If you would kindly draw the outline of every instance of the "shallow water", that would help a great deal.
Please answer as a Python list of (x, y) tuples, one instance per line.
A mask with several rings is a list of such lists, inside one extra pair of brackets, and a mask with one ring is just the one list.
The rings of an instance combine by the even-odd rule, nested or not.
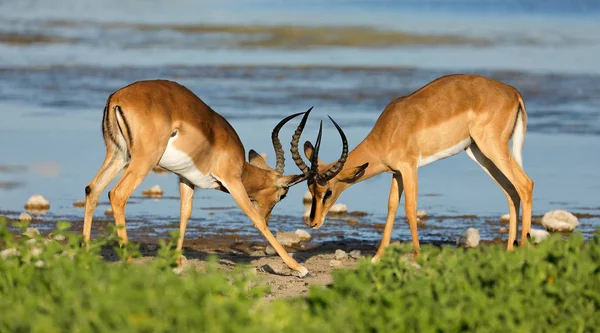
[[(437, 77), (456, 72), (484, 74), (515, 86), (523, 94), (529, 116), (528, 133), (525, 141), (524, 168), (534, 181), (534, 216), (554, 208), (593, 215), (582, 219), (579, 229), (588, 237), (600, 224), (599, 177), (595, 174), (600, 159), (600, 82), (598, 9), (595, 2), (544, 2), (543, 10), (531, 9), (535, 1), (512, 1), (518, 15), (507, 15), (505, 2), (439, 1), (407, 2), (401, 6), (328, 4), (318, 7), (318, 14), (313, 15), (316, 3), (302, 7), (276, 2), (241, 2), (239, 6), (200, 2), (157, 2), (148, 7), (148, 1), (92, 2), (70, 0), (50, 3), (38, 1), (7, 1), (0, 3), (0, 34), (17, 33), (30, 39), (42, 33), (59, 41), (21, 44), (0, 42), (0, 214), (16, 218), (30, 194), (41, 193), (51, 201), (51, 209), (36, 224), (50, 229), (57, 218), (80, 220), (84, 209), (72, 207), (73, 201), (84, 199), (84, 188), (98, 169), (105, 154), (99, 126), (106, 97), (115, 90), (136, 80), (156, 78), (172, 79), (184, 84), (230, 121), (248, 149), (267, 153), (270, 166), (274, 163), (269, 131), (283, 117), (316, 105), (302, 140), (315, 139), (318, 121), (330, 114), (344, 128), (352, 148), (363, 139), (388, 101), (409, 93)], [(508, 211), (502, 190), (463, 154), (422, 168), (419, 172), (419, 209), (425, 209), (430, 216), (419, 229), (421, 241), (451, 241), (471, 225), (479, 229), (483, 239), (505, 238), (497, 218)], [(232, 46), (213, 36), (180, 33), (171, 29), (135, 29), (126, 24), (206, 24), (251, 24), (360, 25), (426, 35), (447, 34), (494, 41), (487, 47), (466, 45), (373, 47), (251, 48)], [(386, 213), (391, 175), (384, 174), (351, 187), (338, 199), (352, 210), (369, 213), (354, 223), (331, 218), (313, 234), (319, 241), (347, 239), (373, 242), (379, 239)], [(166, 231), (175, 227), (179, 212), (177, 177), (152, 173), (136, 191), (127, 208), (128, 230), (139, 228), (151, 236), (166, 237)], [(259, 240), (260, 236), (226, 193), (205, 190), (196, 193), (193, 215), (186, 237), (232, 237), (237, 234)], [(270, 229), (288, 231), (306, 227), (302, 220), (304, 183), (291, 189), (287, 198), (275, 207)], [(326, 122), (321, 158), (331, 160), (339, 156), (340, 140), (332, 126)], [(141, 197), (141, 191), (158, 183), (165, 191), (165, 197), (157, 200)], [(392, 239), (407, 241), (411, 236), (405, 223), (397, 223)], [(108, 206), (105, 194), (95, 216), (100, 220)], [(294, 125), (282, 129), (282, 142), (289, 142)], [(299, 172), (287, 154), (286, 174)], [(69, 24), (74, 12), (83, 24)], [(127, 15), (120, 6), (126, 6), (138, 15)], [(121, 26), (107, 27), (105, 22), (121, 22)], [(403, 210), (399, 208), (398, 221), (403, 221)]]

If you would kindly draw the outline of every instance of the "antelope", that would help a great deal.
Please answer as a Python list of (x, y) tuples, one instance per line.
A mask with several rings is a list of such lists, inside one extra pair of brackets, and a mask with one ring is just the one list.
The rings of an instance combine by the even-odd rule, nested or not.
[[(483, 76), (463, 74), (442, 76), (409, 95), (395, 99), (388, 104), (365, 139), (349, 153), (346, 137), (342, 135), (343, 148), (341, 157), (334, 163), (324, 164), (318, 157), (322, 127), (314, 147), (307, 141), (304, 146), (304, 151), (311, 164), (311, 174), (307, 180), (308, 187), (312, 197), (312, 204), (307, 223), (309, 227), (316, 229), (320, 228), (328, 211), (342, 192), (350, 186), (384, 172), (392, 173), (392, 182), (389, 196), (387, 217), (381, 243), (372, 261), (377, 262), (389, 244), (400, 198), (405, 191), (405, 212), (410, 227), (414, 256), (419, 256), (419, 245), (417, 225), (418, 168), (457, 154), (463, 150), (476, 163), (501, 187), (508, 201), (510, 217), (507, 250), (512, 250), (517, 237), (517, 222), (521, 200), (523, 207), (521, 242), (525, 245), (531, 226), (533, 182), (522, 169), (522, 149), (526, 132), (527, 114), (523, 100), (519, 92), (512, 86)], [(303, 170), (308, 169), (301, 158), (295, 162)], [(512, 155), (507, 145), (512, 138)], [(298, 151), (297, 145), (292, 145), (292, 151)]]
[[(176, 82), (164, 80), (137, 81), (116, 91), (108, 97), (104, 111), (102, 123), (102, 132), (106, 149), (106, 155), (102, 166), (93, 179), (85, 188), (86, 199), (83, 232), (85, 242), (89, 242), (93, 215), (99, 196), (120, 171), (125, 168), (122, 178), (108, 193), (121, 243), (128, 243), (125, 227), (125, 207), (129, 197), (152, 169), (157, 165), (179, 176), (180, 203), (180, 224), (177, 251), (181, 251), (186, 227), (192, 211), (192, 205), (195, 188), (219, 190), (230, 194), (238, 206), (250, 219), (255, 227), (261, 232), (285, 263), (302, 277), (308, 275), (308, 270), (296, 262), (278, 242), (268, 228), (271, 212), (276, 203), (285, 197), (290, 187), (305, 180), (309, 174), (293, 175), (284, 175), (284, 152), (278, 136), (283, 125), (296, 116), (304, 114), (303, 125), (312, 109), (286, 117), (272, 130), (272, 140), (276, 155), (276, 169), (271, 169), (263, 158), (253, 150), (248, 151), (249, 162), (245, 161), (245, 150), (236, 132), (226, 119), (213, 110), (192, 92)], [(181, 266), (181, 256), (178, 262)]]

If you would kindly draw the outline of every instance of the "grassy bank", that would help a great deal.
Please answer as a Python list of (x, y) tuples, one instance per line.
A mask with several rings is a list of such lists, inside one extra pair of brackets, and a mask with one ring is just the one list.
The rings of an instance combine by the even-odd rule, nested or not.
[(334, 271), (334, 283), (328, 288), (313, 288), (307, 297), (266, 302), (263, 298), (269, 290), (255, 278), (252, 268), (240, 267), (232, 273), (219, 271), (213, 259), (201, 273), (191, 269), (178, 276), (172, 269), (176, 255), (172, 242), (162, 245), (155, 259), (143, 263), (109, 262), (99, 256), (101, 247), (114, 246), (122, 258), (138, 254), (134, 246), (119, 250), (111, 233), (85, 248), (79, 248), (80, 237), (66, 232), (68, 223), (58, 223), (56, 231), (49, 237), (34, 235), (15, 237), (4, 222), (0, 222), (0, 332), (107, 332), (162, 332), (181, 331), (210, 332), (307, 332), (361, 332), (384, 331), (455, 332), (595, 332), (600, 325), (600, 233), (586, 243), (577, 233), (565, 241), (556, 236), (535, 247), (519, 249), (507, 254), (500, 245), (468, 250), (425, 246), (416, 264), (404, 258), (410, 246), (392, 246), (379, 264), (373, 265), (364, 258), (355, 269)]

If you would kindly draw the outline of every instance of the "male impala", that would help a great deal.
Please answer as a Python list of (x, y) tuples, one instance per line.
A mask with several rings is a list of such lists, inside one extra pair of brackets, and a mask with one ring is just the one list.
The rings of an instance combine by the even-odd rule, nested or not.
[[(191, 215), (194, 188), (215, 189), (230, 193), (237, 204), (266, 238), (287, 265), (301, 276), (308, 274), (307, 269), (297, 263), (277, 241), (267, 227), (272, 209), (287, 194), (289, 187), (306, 179), (308, 174), (284, 176), (284, 153), (278, 137), (279, 130), (286, 122), (302, 113), (292, 115), (282, 120), (273, 130), (272, 139), (276, 154), (276, 170), (268, 167), (264, 159), (253, 150), (249, 151), (249, 164), (245, 161), (244, 148), (237, 134), (228, 122), (185, 87), (172, 81), (157, 80), (136, 82), (117, 91), (108, 97), (102, 123), (102, 130), (106, 148), (106, 157), (100, 170), (85, 189), (86, 201), (83, 234), (86, 241), (90, 239), (92, 218), (99, 196), (118, 172), (127, 166), (122, 178), (108, 194), (113, 210), (118, 232), (122, 242), (127, 242), (124, 211), (127, 200), (153, 167), (158, 165), (178, 175), (180, 183), (180, 235), (176, 249), (181, 251), (187, 222)], [(306, 122), (310, 109), (304, 115), (302, 125)]]
[[(405, 213), (409, 222), (415, 256), (420, 252), (417, 229), (417, 208), (418, 168), (458, 153), (463, 150), (499, 184), (506, 196), (509, 204), (510, 222), (507, 250), (511, 250), (517, 237), (517, 221), (521, 200), (523, 204), (523, 216), (521, 241), (526, 243), (531, 224), (533, 182), (522, 169), (522, 148), (526, 131), (527, 116), (523, 100), (519, 92), (511, 86), (485, 77), (474, 75), (450, 75), (436, 79), (410, 95), (396, 99), (389, 103), (366, 138), (353, 150), (349, 153), (344, 135), (342, 157), (334, 164), (323, 165), (318, 159), (319, 138), (314, 149), (309, 141), (305, 143), (305, 154), (311, 160), (313, 173), (308, 180), (308, 186), (313, 198), (311, 210), (307, 223), (311, 228), (320, 228), (328, 211), (342, 192), (351, 185), (384, 172), (389, 172), (393, 174), (388, 206), (388, 213), (381, 244), (372, 261), (377, 262), (389, 244), (401, 192), (406, 191)], [(300, 158), (295, 163), (303, 170), (308, 168)], [(513, 138), (512, 155), (509, 151), (508, 142)], [(297, 145), (292, 145), (292, 151), (297, 151)]]

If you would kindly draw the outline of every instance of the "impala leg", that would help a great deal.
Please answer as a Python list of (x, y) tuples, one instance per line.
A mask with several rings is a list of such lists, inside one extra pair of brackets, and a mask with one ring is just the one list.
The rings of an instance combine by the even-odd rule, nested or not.
[(397, 209), (399, 204), (399, 201), (403, 191), (403, 187), (402, 176), (399, 174), (394, 174), (392, 180), (388, 204), (388, 213), (384, 230), (380, 246), (376, 254), (372, 259), (372, 263), (378, 262), (380, 258), (383, 254), (385, 250), (385, 248), (389, 246), (391, 238), (393, 227), (395, 221)]
[(400, 168), (405, 195), (405, 213), (409, 223), (410, 228), (414, 254), (415, 258), (419, 256), (420, 248), (418, 237), (417, 222), (417, 208), (418, 186), (418, 172), (415, 162), (413, 166), (409, 166), (401, 169)]
[(123, 155), (115, 150), (113, 146), (109, 144), (107, 148), (106, 156), (103, 164), (98, 172), (90, 183), (85, 188), (86, 195), (84, 219), (83, 231), (84, 241), (89, 242), (91, 235), (91, 229), (93, 216), (99, 197), (108, 185), (125, 166), (125, 159)]
[[(527, 243), (527, 236), (530, 230), (532, 209), (532, 203), (533, 181), (526, 175), (522, 169), (514, 159), (510, 153), (506, 142), (502, 143), (497, 139), (489, 140), (476, 140), (476, 144), (484, 155), (493, 162), (493, 163), (502, 173), (515, 188), (523, 205), (522, 244)], [(509, 226), (509, 233), (516, 233), (517, 226)]]
[[(156, 165), (157, 159), (152, 159), (140, 157), (136, 159), (132, 158), (130, 163), (123, 176), (116, 185), (109, 193), (109, 197), (113, 211), (116, 227), (117, 225), (117, 233), (120, 238), (121, 245), (128, 242), (127, 234), (125, 228), (125, 206), (130, 196), (148, 174), (152, 167)], [(135, 155), (138, 156), (145, 156), (143, 155)]]
[(510, 221), (509, 224), (509, 232), (507, 244), (507, 250), (513, 250), (513, 244), (517, 237), (517, 222), (519, 214), (520, 204), (520, 198), (515, 188), (512, 184), (494, 164), (493, 162), (484, 155), (476, 144), (471, 144), (465, 151), (469, 157), (481, 167), (500, 187), (503, 191), (508, 201)]
[[(181, 252), (183, 245), (184, 237), (187, 224), (192, 212), (194, 189), (194, 185), (185, 179), (180, 178), (180, 220), (179, 237), (176, 250)], [(181, 253), (177, 263), (180, 268), (182, 265), (182, 258), (183, 254)]]
[(241, 210), (248, 216), (255, 226), (263, 235), (289, 268), (298, 272), (300, 277), (304, 277), (309, 273), (307, 269), (296, 262), (286, 251), (269, 230), (263, 218), (258, 214), (250, 200), (244, 187), (241, 180), (236, 179), (222, 185), (226, 187)]

